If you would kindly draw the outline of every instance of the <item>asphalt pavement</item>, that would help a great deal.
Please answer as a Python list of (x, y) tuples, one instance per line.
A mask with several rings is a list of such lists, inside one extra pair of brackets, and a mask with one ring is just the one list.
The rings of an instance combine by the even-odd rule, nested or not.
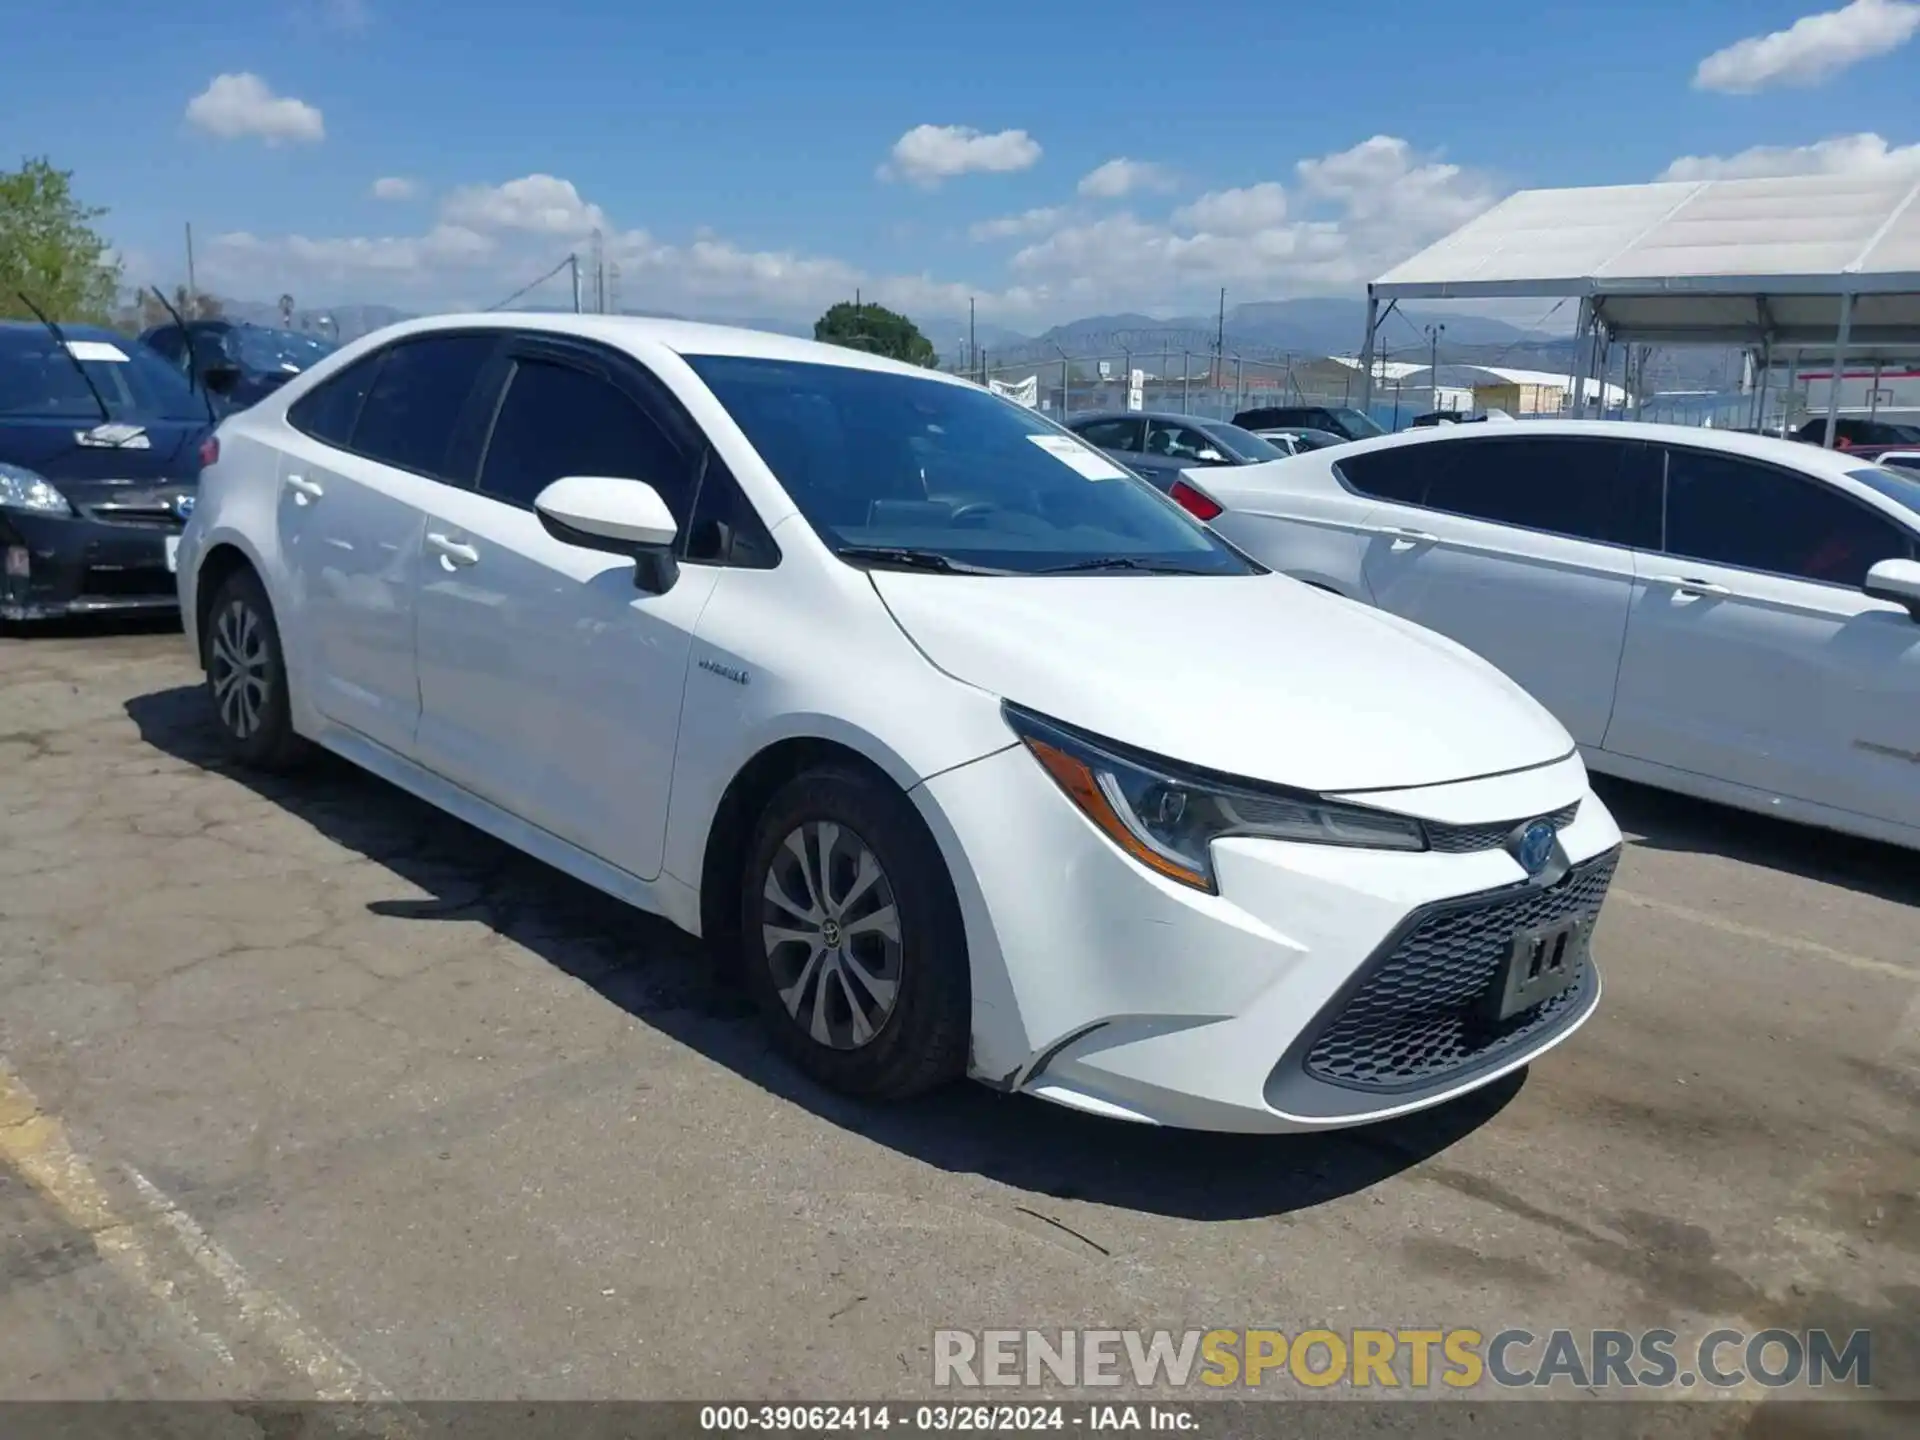
[(1307, 1139), (1216, 1136), (1123, 1127), (965, 1085), (904, 1107), (873, 1109), (819, 1092), (770, 1055), (744, 1002), (697, 945), (341, 763), (270, 781), (222, 763), (181, 637), (156, 629), (0, 639), (0, 1397), (811, 1398), (932, 1395), (935, 1329), (1441, 1327), (1873, 1330), (1876, 1385), (1920, 1396), (1920, 858), (1620, 785), (1603, 791), (1632, 839), (1595, 942), (1607, 989), (1597, 1019), (1529, 1072), (1459, 1105), (1384, 1127)]

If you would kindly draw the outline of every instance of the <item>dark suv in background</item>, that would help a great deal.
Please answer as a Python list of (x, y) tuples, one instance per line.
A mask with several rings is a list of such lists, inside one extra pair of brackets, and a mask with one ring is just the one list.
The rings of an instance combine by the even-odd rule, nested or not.
[(333, 343), (299, 332), (227, 320), (192, 320), (183, 327), (175, 322), (150, 329), (141, 336), (141, 342), (179, 369), (203, 389), (219, 395), (226, 408), (247, 408), (338, 348)]
[(1233, 424), (1249, 431), (1310, 429), (1330, 432), (1350, 441), (1372, 438), (1388, 432), (1360, 410), (1347, 407), (1301, 406), (1256, 408), (1240, 412), (1233, 417)]

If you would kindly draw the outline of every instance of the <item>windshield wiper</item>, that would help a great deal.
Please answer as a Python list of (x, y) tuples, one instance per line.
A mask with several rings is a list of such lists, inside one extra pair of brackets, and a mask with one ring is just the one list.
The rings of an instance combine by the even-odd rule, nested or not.
[(22, 291), (16, 291), (17, 296), (35, 315), (56, 341), (56, 346), (64, 352), (95, 401), (99, 409), (103, 425), (112, 425), (112, 417), (106, 401), (85, 368), (84, 364), (73, 351), (60, 328)]
[(942, 573), (981, 575), (1007, 575), (1008, 571), (998, 568), (976, 565), (954, 560), (939, 552), (921, 549), (889, 547), (842, 546), (834, 552), (843, 559)]
[(1046, 568), (1032, 573), (1041, 574), (1059, 574), (1130, 570), (1148, 573), (1176, 575), (1201, 575), (1214, 573), (1176, 564), (1147, 560), (1126, 556), (1102, 556), (1060, 566)]
[(219, 422), (211, 394), (198, 379), (194, 356), (194, 338), (183, 317), (157, 286), (151, 286), (151, 291), (175, 321), (180, 331), (187, 358), (186, 375), (190, 390), (199, 391), (205, 406), (210, 424), (217, 426)]

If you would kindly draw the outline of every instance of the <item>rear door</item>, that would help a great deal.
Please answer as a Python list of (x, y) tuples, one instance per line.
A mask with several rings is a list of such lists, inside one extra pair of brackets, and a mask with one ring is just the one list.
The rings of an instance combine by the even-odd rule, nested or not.
[(282, 439), (277, 520), (279, 547), (296, 592), (288, 638), (320, 714), (401, 755), (411, 755), (420, 708), (415, 663), (416, 564), (426, 512), (455, 477), (449, 461), (478, 376), (498, 342), (493, 333), (437, 333), (397, 341), (330, 379), (290, 407)]
[(1864, 595), (1865, 572), (1879, 560), (1913, 556), (1915, 537), (1881, 512), (1807, 474), (1735, 455), (1676, 445), (1665, 447), (1666, 498), (1663, 542), (1641, 552), (1613, 723), (1604, 745), (1611, 752), (1780, 795), (1920, 826), (1920, 628), (1901, 607)]
[(1137, 418), (1117, 417), (1091, 421), (1071, 427), (1087, 442), (1107, 452), (1129, 468), (1135, 468), (1141, 452), (1143, 421)]
[(661, 870), (667, 804), (693, 628), (721, 572), (689, 563), (664, 595), (637, 590), (632, 560), (567, 544), (549, 535), (532, 506), (550, 482), (567, 475), (630, 477), (659, 491), (686, 536), (706, 440), (657, 380), (628, 357), (582, 343), (525, 335), (506, 350), (474, 488), (443, 492), (429, 508), (419, 547), (420, 758), (429, 768), (524, 819), (645, 880)]
[(1356, 488), (1390, 497), (1365, 519), (1369, 536), (1362, 574), (1376, 604), (1458, 640), (1496, 665), (1551, 710), (1580, 745), (1600, 745), (1612, 712), (1634, 574), (1633, 542), (1658, 532), (1658, 455), (1637, 441), (1581, 436), (1449, 437), (1349, 456), (1337, 466)]

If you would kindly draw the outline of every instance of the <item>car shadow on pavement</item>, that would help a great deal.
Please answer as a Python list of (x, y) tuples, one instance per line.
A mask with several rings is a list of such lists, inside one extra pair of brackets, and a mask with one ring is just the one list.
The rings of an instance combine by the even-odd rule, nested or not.
[(1592, 783), (1634, 845), (1675, 852), (1716, 854), (1754, 866), (1787, 873), (1907, 905), (1920, 905), (1920, 873), (1912, 852), (1890, 844), (1842, 834), (1688, 797), (1619, 779), (1595, 775)]
[[(487, 836), (393, 786), (326, 754), (292, 776), (263, 775), (230, 764), (205, 715), (203, 690), (183, 686), (130, 699), (125, 710), (147, 744), (203, 769), (226, 776), (311, 825), (328, 839), (381, 865), (429, 897), (371, 902), (372, 913), (429, 924), (447, 920), (479, 921), (594, 989), (604, 999), (754, 1083), (839, 1127), (949, 1172), (980, 1174), (1039, 1197), (1080, 1200), (1190, 1219), (1237, 1219), (1288, 1213), (1360, 1191), (1438, 1154), (1491, 1119), (1521, 1091), (1524, 1069), (1450, 1105), (1362, 1129), (1303, 1136), (1245, 1136), (1169, 1130), (1092, 1117), (1036, 1100), (963, 1083), (898, 1106), (862, 1103), (815, 1086), (770, 1049), (750, 1001), (699, 941)], [(1037, 1208), (1034, 1218), (1077, 1234)]]

